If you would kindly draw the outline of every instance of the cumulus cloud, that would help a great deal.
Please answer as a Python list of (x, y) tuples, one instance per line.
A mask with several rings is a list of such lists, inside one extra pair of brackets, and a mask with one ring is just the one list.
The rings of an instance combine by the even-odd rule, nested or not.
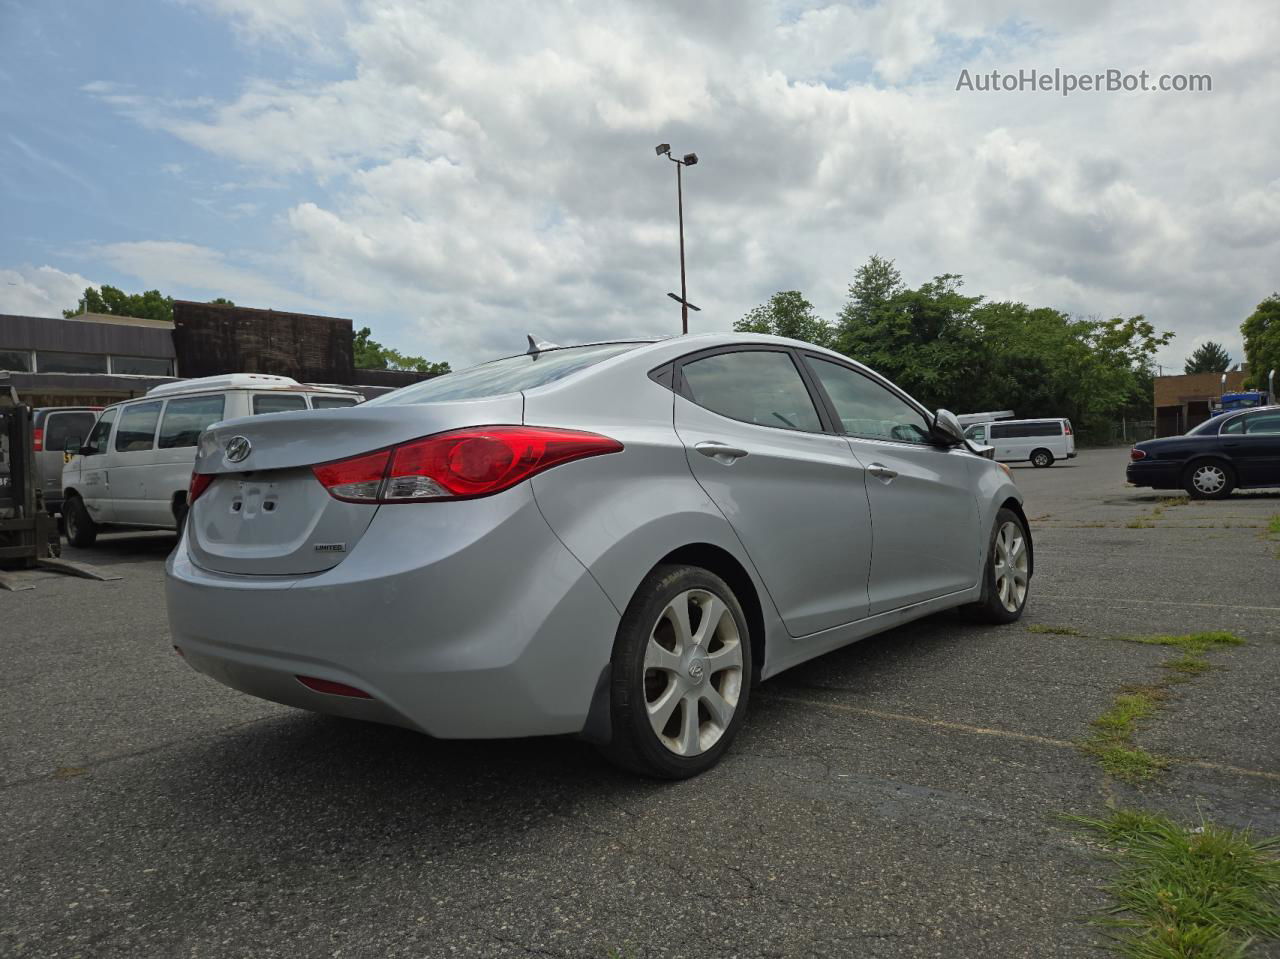
[(23, 266), (12, 269), (0, 269), (0, 313), (31, 316), (60, 317), (63, 310), (75, 307), (85, 288), (99, 284), (79, 274), (66, 272), (45, 264), (39, 267)]
[[(214, 104), (167, 104), (104, 87), (97, 95), (260, 179), (280, 178), (302, 193), (277, 221), (287, 247), (236, 265), (214, 256), (127, 244), (131, 269), (144, 270), (149, 256), (192, 283), (200, 269), (277, 295), (294, 288), (334, 310), (386, 317), (387, 336), (403, 348), (464, 362), (509, 349), (530, 328), (560, 341), (671, 330), (677, 315), (664, 293), (676, 287), (673, 169), (651, 153), (659, 140), (702, 158), (685, 176), (690, 291), (702, 328), (723, 328), (778, 288), (801, 288), (828, 316), (837, 311), (854, 268), (873, 252), (895, 257), (912, 283), (942, 271), (965, 273), (971, 290), (1089, 314), (1142, 313), (1181, 335), (1164, 360), (1180, 357), (1208, 329), (1238, 352), (1238, 321), (1276, 284), (1279, 127), (1262, 119), (1276, 114), (1280, 71), (1266, 38), (1280, 33), (1280, 8), (1261, 2), (1131, 4), (913, 0), (875, 4), (678, 2), (512, 5), (469, 2), (191, 0), (234, 23), (247, 42), (278, 45), (278, 56), (348, 63), (335, 79), (282, 81), (248, 77), (240, 96)], [(958, 72), (1031, 68), (1092, 73), (1109, 69), (1212, 73), (1213, 93), (978, 94), (954, 90)]]

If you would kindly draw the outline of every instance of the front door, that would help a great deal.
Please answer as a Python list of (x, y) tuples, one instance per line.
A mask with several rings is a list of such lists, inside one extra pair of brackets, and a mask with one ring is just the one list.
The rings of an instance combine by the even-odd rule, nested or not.
[(873, 531), (869, 602), (871, 616), (976, 586), (983, 568), (987, 539), (980, 527), (977, 501), (973, 491), (979, 459), (965, 450), (934, 444), (925, 414), (904, 398), (853, 367), (809, 353), (805, 359), (829, 400), (851, 449), (867, 475), (866, 481)]
[(107, 460), (111, 449), (110, 442), (112, 429), (119, 412), (118, 408), (110, 408), (102, 413), (93, 428), (80, 456), (71, 461), (79, 467), (80, 474), (77, 486), (90, 517), (97, 523), (108, 523), (114, 521), (114, 510), (111, 497), (110, 474)]
[(863, 472), (843, 439), (826, 431), (792, 353), (784, 349), (734, 349), (692, 356), (679, 367), (674, 425), (685, 446), (692, 473), (728, 520), (759, 573), (791, 636), (803, 636), (866, 617), (871, 534)]

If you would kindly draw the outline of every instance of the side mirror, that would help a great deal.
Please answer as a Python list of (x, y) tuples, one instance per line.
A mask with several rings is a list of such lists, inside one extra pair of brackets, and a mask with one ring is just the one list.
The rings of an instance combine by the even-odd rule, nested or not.
[(83, 438), (76, 436), (68, 437), (64, 445), (64, 452), (79, 455), (83, 447)]
[(949, 446), (956, 446), (965, 444), (963, 427), (956, 416), (948, 410), (938, 409), (935, 414), (932, 426), (934, 437)]

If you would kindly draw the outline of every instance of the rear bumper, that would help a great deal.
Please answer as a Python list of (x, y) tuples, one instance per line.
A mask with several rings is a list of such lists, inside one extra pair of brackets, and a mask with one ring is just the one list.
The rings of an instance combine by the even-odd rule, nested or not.
[(1126, 469), (1126, 478), (1129, 483), (1137, 486), (1161, 489), (1175, 489), (1181, 487), (1181, 465), (1139, 461), (1130, 463)]
[[(620, 614), (578, 560), (569, 553), (546, 524), (526, 484), (496, 497), (462, 502), (383, 506), (343, 563), (323, 573), (297, 577), (218, 574), (194, 565), (184, 536), (167, 563), (166, 596), (173, 640), (193, 668), (251, 695), (310, 710), (401, 725), (443, 738), (492, 738), (581, 732), (598, 678), (609, 660)], [(369, 700), (312, 692), (298, 681), (299, 674), (344, 683), (371, 694)]]

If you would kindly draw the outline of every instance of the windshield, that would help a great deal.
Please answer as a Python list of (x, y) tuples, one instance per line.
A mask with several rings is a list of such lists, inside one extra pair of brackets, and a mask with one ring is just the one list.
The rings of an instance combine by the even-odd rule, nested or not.
[(636, 342), (563, 348), (505, 358), (421, 382), (371, 400), (364, 406), (418, 404), (442, 401), (472, 399), (519, 392), (550, 383), (645, 344)]

